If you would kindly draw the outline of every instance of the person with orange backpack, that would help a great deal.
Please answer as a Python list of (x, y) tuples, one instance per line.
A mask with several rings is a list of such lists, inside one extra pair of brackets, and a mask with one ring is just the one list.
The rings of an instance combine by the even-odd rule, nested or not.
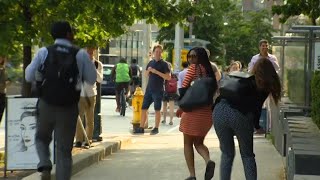
[(168, 106), (168, 102), (169, 104), (169, 110), (170, 120), (169, 125), (173, 125), (174, 109), (174, 101), (178, 99), (177, 90), (178, 89), (177, 87), (178, 81), (177, 76), (172, 73), (172, 67), (171, 63), (167, 62), (168, 64), (168, 66), (171, 72), (171, 78), (170, 80), (166, 80), (164, 86), (164, 93), (162, 101), (163, 101), (163, 111), (162, 109), (163, 115), (163, 120), (161, 121), (164, 125), (166, 122), (167, 112)]

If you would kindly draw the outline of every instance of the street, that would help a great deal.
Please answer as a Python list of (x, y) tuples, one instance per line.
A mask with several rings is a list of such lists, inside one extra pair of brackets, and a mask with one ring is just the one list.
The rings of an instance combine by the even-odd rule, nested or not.
[[(132, 140), (132, 144), (117, 152), (107, 157), (99, 163), (92, 165), (73, 176), (72, 180), (85, 180), (89, 179), (102, 180), (106, 179), (115, 180), (125, 180), (129, 179), (138, 180), (182, 180), (189, 176), (183, 152), (183, 135), (178, 131), (179, 123), (179, 119), (175, 117), (173, 126), (160, 124), (160, 134), (151, 136), (147, 132), (143, 135), (133, 135), (129, 132), (131, 127), (132, 110), (129, 107), (127, 117), (121, 117), (115, 110), (115, 99), (109, 97), (103, 97), (102, 104), (103, 132), (103, 137), (116, 136), (130, 137)], [(275, 180), (280, 179), (283, 165), (280, 156), (269, 141), (262, 136), (257, 136), (255, 139), (255, 150), (258, 169), (258, 179), (267, 180)], [(219, 142), (213, 128), (212, 128), (207, 137), (205, 143), (208, 147), (213, 161), (217, 162), (214, 179), (219, 179), (219, 166), (221, 154), (219, 148)], [(239, 154), (237, 142), (237, 150), (233, 168), (232, 179), (236, 180), (245, 179), (243, 169), (242, 162)], [(199, 154), (195, 150), (195, 162), (197, 178), (203, 179), (205, 168), (205, 164)], [(152, 116), (152, 111), (153, 107), (151, 105), (149, 119), (149, 125), (154, 126), (154, 116)]]

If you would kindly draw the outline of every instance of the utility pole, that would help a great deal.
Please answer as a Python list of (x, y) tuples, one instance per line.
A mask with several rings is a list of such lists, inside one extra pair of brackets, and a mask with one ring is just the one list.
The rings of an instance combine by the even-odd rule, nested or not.
[[(174, 53), (175, 57), (174, 58), (175, 62), (173, 66), (174, 66), (174, 70), (175, 72), (180, 71), (181, 63), (181, 51), (184, 46), (184, 33), (182, 27), (181, 27), (178, 22), (175, 27), (175, 34), (174, 49)], [(176, 3), (178, 4), (180, 1), (181, 0), (177, 0)]]
[[(151, 45), (151, 25), (146, 23), (146, 20), (142, 20), (144, 21), (144, 35), (142, 47), (143, 51), (142, 51), (143, 53), (142, 58), (143, 56), (143, 61), (142, 65), (143, 71), (144, 72), (148, 63), (150, 59), (149, 58), (149, 53)], [(143, 72), (142, 77), (142, 88), (145, 93), (145, 91), (147, 83), (147, 79)]]

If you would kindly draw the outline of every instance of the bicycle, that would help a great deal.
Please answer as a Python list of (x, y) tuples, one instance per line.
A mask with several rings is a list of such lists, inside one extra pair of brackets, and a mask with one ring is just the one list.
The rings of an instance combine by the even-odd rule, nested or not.
[(126, 92), (125, 88), (123, 88), (120, 93), (120, 114), (121, 116), (125, 116), (126, 106), (127, 108), (126, 101)]

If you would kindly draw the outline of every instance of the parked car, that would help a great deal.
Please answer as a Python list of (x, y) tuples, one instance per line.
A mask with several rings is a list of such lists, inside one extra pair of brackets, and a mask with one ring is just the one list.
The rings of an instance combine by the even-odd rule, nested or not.
[(115, 83), (111, 78), (111, 73), (114, 66), (113, 64), (103, 64), (103, 80), (101, 84), (101, 95), (115, 95)]

